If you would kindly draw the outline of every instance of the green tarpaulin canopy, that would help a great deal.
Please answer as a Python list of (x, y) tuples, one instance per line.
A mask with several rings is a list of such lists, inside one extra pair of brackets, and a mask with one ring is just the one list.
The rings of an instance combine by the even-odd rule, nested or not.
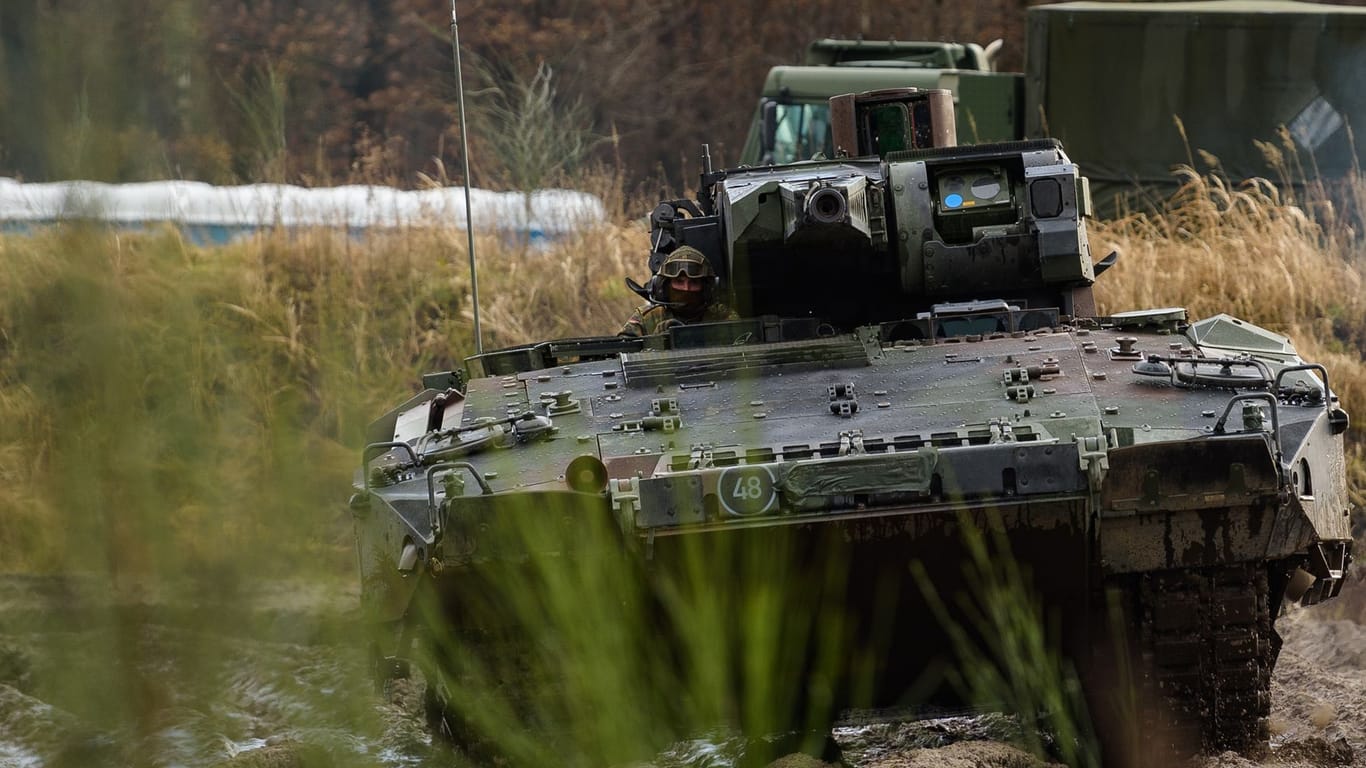
[[(1103, 209), (1115, 194), (1142, 185), (1156, 187), (1173, 184), (1172, 166), (1195, 161), (1197, 170), (1207, 170), (1198, 149), (1217, 157), (1223, 172), (1235, 181), (1257, 176), (1277, 178), (1256, 140), (1287, 150), (1279, 132), (1284, 126), (1307, 175), (1340, 176), (1366, 157), (1366, 134), (1353, 145), (1349, 131), (1366, 127), (1366, 8), (1273, 0), (1212, 0), (1205, 2), (1073, 2), (1029, 8), (1028, 133), (1058, 137), (1089, 178)], [(1177, 116), (1184, 123), (1185, 139), (1176, 125)]]

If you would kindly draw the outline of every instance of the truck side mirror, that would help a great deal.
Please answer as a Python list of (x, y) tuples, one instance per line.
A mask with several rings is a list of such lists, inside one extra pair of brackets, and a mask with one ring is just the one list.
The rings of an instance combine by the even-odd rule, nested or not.
[(764, 99), (761, 104), (760, 162), (763, 165), (770, 165), (774, 163), (774, 152), (776, 141), (778, 103), (772, 99)]

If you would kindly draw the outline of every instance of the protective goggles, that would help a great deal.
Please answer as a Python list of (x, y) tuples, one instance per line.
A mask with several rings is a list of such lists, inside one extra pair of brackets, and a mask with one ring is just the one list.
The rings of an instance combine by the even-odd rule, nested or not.
[(660, 267), (660, 274), (670, 279), (682, 276), (695, 279), (700, 279), (711, 276), (711, 271), (708, 264), (681, 259), (667, 262)]

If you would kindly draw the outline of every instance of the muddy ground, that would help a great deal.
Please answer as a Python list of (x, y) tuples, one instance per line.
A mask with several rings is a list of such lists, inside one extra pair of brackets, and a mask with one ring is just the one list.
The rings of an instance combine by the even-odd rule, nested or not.
[[(1334, 768), (1338, 766), (1366, 766), (1366, 581), (1360, 568), (1336, 602), (1310, 608), (1291, 607), (1276, 623), (1284, 643), (1272, 680), (1271, 750), (1257, 760), (1233, 753), (1205, 756), (1191, 762), (1189, 768)], [(992, 738), (992, 731), (1009, 731), (1009, 724), (988, 725), (983, 729), (962, 728), (962, 720), (932, 725), (926, 734), (926, 724), (880, 726), (869, 729), (840, 729), (836, 738), (845, 748), (848, 762), (861, 768), (1035, 768), (1052, 764), (1037, 759), (1005, 741)], [(822, 768), (831, 764), (795, 754), (779, 761), (770, 768)], [(929, 747), (921, 744), (938, 729), (944, 730), (945, 746)]]
[[(125, 593), (115, 601), (133, 605), (137, 620), (128, 622), (128, 610), (101, 612), (101, 601), (113, 599), (105, 587), (86, 582), (24, 576), (0, 576), (0, 768), (93, 768), (125, 765), (254, 768), (379, 766), (425, 768), (454, 762), (431, 744), (423, 727), (416, 679), (381, 696), (369, 684), (363, 651), (354, 643), (356, 594), (352, 586), (276, 585), (253, 595), (250, 608), (199, 608), (193, 594), (166, 600)], [(1285, 641), (1273, 679), (1272, 750), (1259, 760), (1231, 754), (1201, 757), (1191, 768), (1366, 766), (1366, 571), (1358, 568), (1342, 598), (1325, 606), (1292, 609), (1277, 622)], [(1047, 765), (1008, 743), (1015, 726), (1010, 718), (991, 714), (911, 723), (884, 723), (836, 730), (847, 765), (865, 768), (1018, 768)], [(729, 768), (740, 751), (735, 738), (713, 734), (674, 746), (640, 768)], [(788, 755), (770, 768), (820, 768), (829, 764), (803, 755)]]

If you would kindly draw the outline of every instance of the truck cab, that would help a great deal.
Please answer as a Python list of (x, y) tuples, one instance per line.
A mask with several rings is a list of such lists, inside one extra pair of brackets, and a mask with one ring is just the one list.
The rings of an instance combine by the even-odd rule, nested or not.
[(802, 65), (773, 67), (767, 75), (740, 160), (742, 165), (772, 165), (833, 156), (828, 105), (829, 98), (840, 94), (909, 87), (947, 90), (952, 93), (961, 142), (970, 143), (1014, 140), (1023, 136), (1023, 74), (994, 72), (993, 57), (997, 45), (925, 41), (874, 41), (825, 39), (811, 43)]

